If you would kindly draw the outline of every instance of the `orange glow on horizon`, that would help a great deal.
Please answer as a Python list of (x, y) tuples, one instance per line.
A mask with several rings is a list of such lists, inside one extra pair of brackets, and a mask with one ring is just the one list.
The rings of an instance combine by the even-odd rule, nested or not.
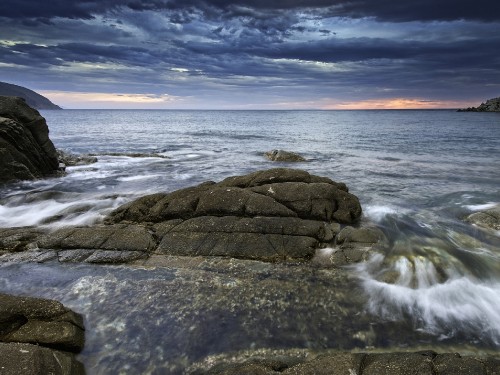
[(341, 109), (352, 110), (375, 109), (447, 109), (464, 108), (470, 106), (470, 101), (444, 101), (419, 99), (397, 98), (390, 98), (386, 99), (374, 99), (351, 102), (337, 102), (325, 104), (321, 109)]

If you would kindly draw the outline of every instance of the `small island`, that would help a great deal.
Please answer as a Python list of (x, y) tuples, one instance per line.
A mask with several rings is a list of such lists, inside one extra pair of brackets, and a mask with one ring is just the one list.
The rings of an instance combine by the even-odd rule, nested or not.
[(462, 109), (459, 109), (458, 112), (500, 112), (500, 97), (496, 97), (498, 98), (493, 98), (486, 101), (486, 103), (482, 103), (477, 107), (470, 107)]

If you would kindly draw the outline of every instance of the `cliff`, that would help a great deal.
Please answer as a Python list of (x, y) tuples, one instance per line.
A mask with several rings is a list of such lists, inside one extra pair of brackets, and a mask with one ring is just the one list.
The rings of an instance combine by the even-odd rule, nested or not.
[(45, 97), (27, 88), (3, 82), (0, 82), (0, 96), (12, 96), (19, 97), (23, 98), (30, 107), (40, 110), (44, 110), (49, 109), (49, 110), (62, 109), (53, 103)]

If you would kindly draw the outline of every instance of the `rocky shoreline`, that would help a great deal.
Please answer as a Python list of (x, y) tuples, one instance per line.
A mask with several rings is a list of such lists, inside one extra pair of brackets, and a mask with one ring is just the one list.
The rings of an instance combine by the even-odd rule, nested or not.
[(470, 107), (462, 109), (459, 109), (458, 112), (500, 112), (500, 97), (496, 97), (498, 98), (493, 98), (488, 100), (477, 107)]
[[(326, 263), (336, 267), (362, 260), (368, 248), (378, 242), (386, 240), (383, 233), (374, 227), (355, 228), (361, 216), (361, 207), (357, 198), (348, 192), (346, 185), (326, 178), (315, 176), (301, 170), (278, 168), (245, 175), (232, 177), (218, 183), (211, 182), (169, 193), (161, 193), (143, 197), (118, 208), (110, 214), (103, 224), (86, 227), (66, 227), (52, 232), (38, 228), (16, 228), (0, 229), (0, 261), (24, 261), (47, 262), (55, 259), (60, 262), (125, 263), (148, 259), (153, 255), (196, 256), (225, 256), (234, 258), (275, 262), (284, 261), (307, 261), (323, 257)], [(332, 250), (325, 253), (324, 248)]]
[[(219, 316), (231, 315), (231, 321), (238, 321), (240, 315), (259, 314), (269, 321), (270, 332), (295, 323), (280, 320), (269, 311), (263, 312), (263, 304), (271, 304), (278, 309), (303, 318), (325, 312), (315, 333), (324, 339), (324, 348), (350, 348), (353, 341), (366, 348), (372, 347), (388, 333), (372, 324), (367, 317), (358, 316), (360, 330), (351, 337), (343, 337), (352, 330), (350, 316), (353, 310), (360, 311), (364, 297), (350, 289), (352, 282), (344, 266), (365, 260), (371, 252), (388, 241), (382, 230), (361, 221), (362, 209), (358, 199), (345, 184), (298, 169), (273, 168), (215, 182), (211, 181), (169, 193), (159, 193), (142, 197), (117, 208), (102, 223), (83, 227), (66, 227), (55, 230), (31, 227), (0, 228), (0, 262), (120, 264), (129, 267), (153, 268), (164, 267), (203, 281), (191, 283), (173, 282), (176, 290), (197, 297), (191, 302), (199, 310), (220, 309)], [(33, 373), (80, 374), (85, 370), (74, 357), (84, 346), (82, 317), (54, 301), (0, 295), (0, 363), (10, 374)], [(252, 355), (237, 360), (221, 359), (194, 365), (185, 373), (234, 374), (320, 374), (324, 373), (369, 374), (500, 374), (500, 360), (494, 356), (480, 357), (438, 353), (432, 351), (401, 353), (361, 353), (320, 350), (316, 354), (307, 356)], [(58, 173), (60, 158), (66, 158), (68, 165), (94, 162), (94, 156), (87, 159), (74, 155), (58, 155), (49, 138), (45, 119), (19, 99), (1, 98), (0, 104), (0, 150), (2, 154), (2, 182), (38, 178)], [(498, 230), (500, 217), (496, 208), (485, 213), (472, 215), (466, 220), (486, 230)], [(277, 150), (269, 153), (269, 159), (275, 161), (305, 161), (300, 157)], [(215, 337), (209, 324), (193, 340), (216, 343), (220, 338)], [(172, 298), (169, 303), (181, 311), (183, 300)], [(289, 345), (299, 347), (304, 343), (293, 337), (288, 337)], [(198, 316), (185, 318), (187, 333)], [(38, 151), (31, 159), (20, 152), (26, 149)], [(259, 332), (247, 332), (250, 339), (258, 341)], [(222, 318), (210, 324), (225, 324)]]

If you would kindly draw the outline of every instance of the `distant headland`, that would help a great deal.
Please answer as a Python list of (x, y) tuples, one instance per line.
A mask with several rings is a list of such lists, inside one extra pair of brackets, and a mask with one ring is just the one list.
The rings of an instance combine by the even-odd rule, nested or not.
[(498, 98), (493, 98), (486, 101), (486, 103), (482, 103), (477, 107), (471, 107), (457, 110), (459, 111), (457, 112), (500, 112), (500, 97), (496, 97)]
[(41, 110), (58, 110), (62, 109), (62, 108), (53, 103), (47, 98), (31, 90), (21, 86), (16, 85), (3, 82), (0, 82), (0, 96), (11, 96), (20, 97), (24, 99), (28, 105), (36, 109)]

